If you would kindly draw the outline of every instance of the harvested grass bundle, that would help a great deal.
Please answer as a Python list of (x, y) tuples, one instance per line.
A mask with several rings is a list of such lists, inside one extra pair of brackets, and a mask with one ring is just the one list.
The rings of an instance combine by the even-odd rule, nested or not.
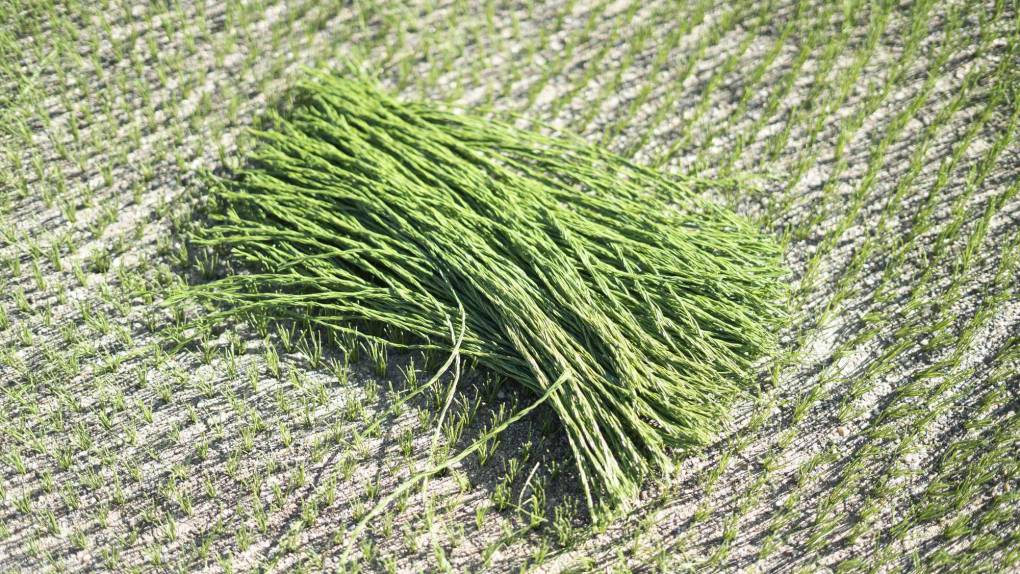
[(299, 84), (282, 114), (271, 115), (245, 167), (211, 185), (211, 225), (197, 232), (196, 243), (231, 248), (235, 256), (254, 267), (254, 274), (239, 274), (194, 288), (195, 295), (228, 305), (226, 313), (264, 312), (303, 318), (327, 328), (345, 331), (352, 320), (377, 322), (415, 335), (426, 346), (450, 348), (450, 326), (463, 309), (467, 318), (459, 352), (542, 395), (558, 380), (548, 400), (566, 429), (589, 505), (598, 500), (614, 505), (630, 500), (645, 474), (670, 467), (669, 448), (701, 444), (713, 436), (732, 398), (749, 379), (751, 365), (773, 345), (781, 276), (778, 247), (735, 214), (694, 197), (695, 182), (661, 175), (597, 148), (419, 104), (399, 103), (360, 81), (318, 76)]

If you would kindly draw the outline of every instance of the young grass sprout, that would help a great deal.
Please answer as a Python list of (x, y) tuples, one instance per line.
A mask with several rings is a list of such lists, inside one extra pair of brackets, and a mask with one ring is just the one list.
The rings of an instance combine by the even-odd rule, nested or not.
[[(293, 89), (284, 112), (268, 116), (247, 165), (226, 177), (210, 177), (210, 224), (195, 233), (196, 245), (227, 249), (251, 270), (191, 288), (187, 294), (224, 305), (205, 320), (256, 313), (301, 320), (343, 336), (352, 321), (376, 324), (415, 336), (420, 347), (450, 350), (448, 323), (462, 303), (467, 318), (460, 354), (540, 395), (561, 381), (548, 400), (566, 431), (589, 507), (598, 500), (613, 506), (630, 502), (644, 477), (671, 467), (670, 448), (701, 445), (715, 434), (731, 400), (750, 382), (756, 361), (773, 348), (782, 289), (778, 246), (744, 219), (697, 196), (711, 182), (662, 175), (595, 147), (502, 123), (394, 100), (359, 79), (314, 75)], [(381, 347), (368, 346), (378, 373), (383, 370)]]

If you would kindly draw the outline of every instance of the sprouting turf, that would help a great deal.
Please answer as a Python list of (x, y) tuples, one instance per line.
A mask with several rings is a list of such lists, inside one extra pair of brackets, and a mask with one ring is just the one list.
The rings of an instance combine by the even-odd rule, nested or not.
[[(1016, 1), (625, 0), (558, 1), (122, 0), (0, 0), (0, 572), (351, 572), (900, 572), (1004, 572), (1020, 567), (1020, 385), (1020, 301), (1017, 290), (1020, 238)], [(570, 183), (545, 175), (550, 164), (627, 173), (673, 202), (656, 220), (724, 206), (781, 247), (785, 286), (776, 304), (790, 318), (740, 394), (705, 447), (672, 449), (673, 472), (652, 472), (624, 512), (590, 514), (564, 423), (549, 402), (569, 381), (536, 394), (482, 361), (481, 350), (508, 349), (505, 337), (481, 340), (473, 301), (438, 295), (427, 339), (357, 321), (358, 331), (337, 331), (321, 312), (241, 313), (232, 302), (196, 305), (187, 293), (224, 275), (255, 274), (259, 264), (183, 240), (207, 222), (198, 206), (224, 215), (228, 201), (202, 206), (211, 182), (195, 175), (212, 169), (221, 179), (219, 193), (238, 193), (261, 141), (245, 134), (253, 126), (271, 133), (295, 120), (278, 103), (313, 70), (336, 71), (339, 62), (352, 62), (399, 105), (434, 118), (450, 109), (459, 123), (438, 132), (509, 123), (494, 136), (546, 152), (515, 167), (475, 150), (518, 184), (540, 171), (535, 190)], [(274, 293), (230, 279), (226, 296), (309, 297), (291, 283)], [(456, 173), (492, 174), (458, 155)], [(541, 309), (577, 309), (577, 302), (556, 299)], [(660, 353), (629, 339), (620, 351)], [(306, 260), (295, 270), (322, 269), (324, 260)], [(281, 111), (278, 125), (260, 120), (272, 108)], [(434, 148), (411, 149), (419, 160)], [(469, 137), (457, 149), (481, 146)]]

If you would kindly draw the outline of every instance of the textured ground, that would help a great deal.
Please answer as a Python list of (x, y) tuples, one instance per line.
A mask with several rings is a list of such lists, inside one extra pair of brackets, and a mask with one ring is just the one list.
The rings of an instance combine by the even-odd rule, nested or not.
[[(333, 571), (348, 545), (356, 565), (367, 571), (775, 571), (1016, 570), (1020, 557), (1020, 379), (1020, 298), (1015, 291), (1020, 257), (1018, 12), (1013, 2), (566, 2), (357, 2), (95, 3), (0, 0), (0, 531), (0, 571)], [(720, 197), (785, 239), (792, 288), (782, 354), (762, 368), (760, 390), (740, 403), (714, 445), (702, 452), (680, 453), (675, 474), (649, 484), (638, 505), (613, 520), (592, 524), (577, 496), (564, 438), (547, 412), (536, 411), (503, 435), (485, 461), (475, 456), (393, 505), (359, 541), (347, 540), (353, 522), (431, 455), (438, 394), (394, 410), (392, 398), (416, 379), (425, 380), (444, 359), (364, 347), (345, 370), (341, 342), (318, 340), (298, 325), (228, 325), (181, 349), (166, 336), (200, 309), (163, 304), (178, 285), (216, 272), (216, 255), (187, 250), (179, 239), (200, 189), (194, 172), (238, 161), (237, 138), (305, 66), (328, 67), (355, 60), (394, 91), (500, 115), (514, 113), (545, 121), (662, 169), (735, 177), (743, 184)], [(447, 456), (530, 401), (468, 365), (455, 402), (438, 438), (438, 457)]]

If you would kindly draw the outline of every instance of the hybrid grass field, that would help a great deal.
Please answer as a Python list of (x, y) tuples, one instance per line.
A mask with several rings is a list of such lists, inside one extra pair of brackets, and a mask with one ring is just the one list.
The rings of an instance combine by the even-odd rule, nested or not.
[[(376, 3), (272, 2), (95, 4), (0, 1), (0, 533), (0, 571), (352, 571), (1011, 571), (1020, 559), (1020, 417), (1020, 302), (1016, 293), (1020, 248), (1017, 5), (1007, 2), (761, 2)], [(341, 69), (353, 61), (387, 90), (411, 101), (443, 102), (486, 118), (544, 123), (668, 174), (739, 182), (704, 190), (704, 198), (732, 208), (781, 242), (789, 289), (778, 304), (790, 317), (773, 356), (704, 450), (679, 453), (669, 476), (645, 480), (634, 504), (615, 514), (590, 514), (562, 424), (555, 411), (474, 361), (449, 361), (449, 353), (410, 351), (351, 333), (334, 336), (296, 321), (222, 319), (195, 331), (206, 311), (181, 291), (226, 276), (234, 260), (186, 241), (202, 223), (209, 184), (199, 173), (240, 169), (252, 140), (242, 134), (311, 69)], [(482, 447), (409, 490), (397, 490), (412, 473), (451, 461), (472, 443)]]

